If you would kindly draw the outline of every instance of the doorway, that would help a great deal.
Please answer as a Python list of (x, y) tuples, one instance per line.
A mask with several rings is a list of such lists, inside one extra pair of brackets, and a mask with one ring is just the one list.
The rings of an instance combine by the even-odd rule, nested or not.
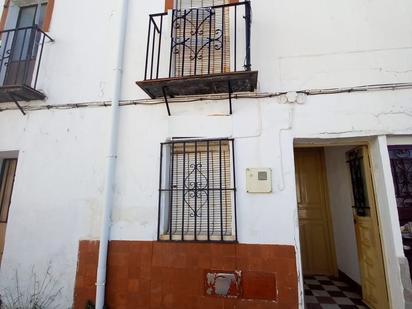
[(313, 147), (295, 148), (295, 165), (302, 265), (305, 287), (305, 302), (307, 308), (322, 308), (322, 304), (354, 306), (362, 306), (377, 309), (390, 308), (388, 298), (379, 228), (368, 149), (367, 145), (360, 146)]

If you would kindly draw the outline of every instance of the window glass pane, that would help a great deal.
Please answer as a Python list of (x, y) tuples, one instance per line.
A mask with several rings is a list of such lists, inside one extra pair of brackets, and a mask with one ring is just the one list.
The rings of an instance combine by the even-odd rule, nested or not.
[(17, 25), (17, 28), (26, 27), (32, 26), (34, 22), (35, 15), (37, 7), (35, 6), (31, 6), (27, 7), (22, 7), (20, 10), (20, 14)]
[[(29, 27), (33, 25), (35, 23), (36, 13), (37, 15), (38, 6), (36, 5), (31, 5), (33, 6), (21, 7), (20, 10), (20, 14), (17, 25), (17, 28), (25, 27)], [(41, 7), (40, 12), (39, 25), (42, 26), (43, 24), (47, 4), (42, 4)]]

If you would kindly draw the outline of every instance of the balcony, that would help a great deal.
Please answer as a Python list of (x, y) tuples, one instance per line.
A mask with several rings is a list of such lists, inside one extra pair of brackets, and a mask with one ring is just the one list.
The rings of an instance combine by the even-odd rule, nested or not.
[(251, 18), (251, 12), (250, 1), (231, 4), (182, 10), (173, 10), (168, 13), (152, 14), (149, 18), (149, 25), (147, 42), (144, 80), (136, 83), (152, 98), (164, 97), (167, 105), (167, 97), (229, 93), (242, 92), (253, 92), (256, 88), (258, 71), (251, 71), (251, 52), (250, 48)]
[(45, 40), (53, 41), (53, 39), (36, 26), (28, 27), (7, 30), (1, 31), (0, 60), (0, 103), (7, 102), (15, 102), (23, 113), (24, 113), (17, 101), (43, 100), (46, 96), (36, 89), (38, 77), (40, 69)]

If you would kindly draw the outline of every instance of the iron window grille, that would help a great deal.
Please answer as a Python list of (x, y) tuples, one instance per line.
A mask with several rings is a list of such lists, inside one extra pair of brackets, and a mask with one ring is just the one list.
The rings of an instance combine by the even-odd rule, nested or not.
[(366, 188), (365, 173), (362, 150), (360, 147), (351, 151), (347, 155), (347, 162), (349, 166), (351, 176), (352, 192), (353, 192), (354, 204), (353, 208), (356, 215), (362, 217), (370, 216), (370, 211), (369, 202), (367, 197)]
[(389, 146), (389, 153), (391, 165), (393, 179), (395, 190), (395, 194), (397, 202), (397, 206), (401, 208), (412, 207), (412, 145), (408, 145), (404, 146)]
[(237, 241), (236, 208), (236, 188), (234, 150), (234, 139), (215, 139), (211, 140), (183, 140), (161, 143), (160, 160), (158, 228), (158, 240), (175, 241), (208, 241), (231, 242)]

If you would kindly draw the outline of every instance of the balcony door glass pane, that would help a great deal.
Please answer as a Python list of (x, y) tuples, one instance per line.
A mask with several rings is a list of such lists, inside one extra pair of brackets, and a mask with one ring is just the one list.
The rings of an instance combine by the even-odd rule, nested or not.
[[(37, 51), (35, 47), (32, 53), (28, 52), (28, 48), (30, 47), (31, 40), (33, 40), (32, 36), (34, 35), (33, 31), (29, 29), (23, 29), (17, 31), (15, 39), (15, 45), (13, 51), (13, 60), (20, 60), (18, 59), (26, 60), (31, 57), (35, 57), (34, 50)], [(17, 29), (21, 28), (30, 27), (34, 25), (36, 20), (36, 15), (38, 10), (38, 6), (27, 6), (20, 9), (19, 17), (17, 23)], [(46, 4), (42, 4), (40, 9), (39, 26), (41, 27), (43, 23), (45, 14)]]
[(4, 82), (5, 85), (21, 85), (19, 84), (31, 85), (32, 77), (34, 71), (39, 40), (39, 33), (29, 27), (31, 27), (35, 25), (37, 19), (36, 14), (40, 14), (38, 18), (39, 25), (41, 28), (43, 22), (46, 8), (46, 4), (42, 4), (39, 9), (37, 5), (28, 6), (20, 8), (19, 16), (16, 25), (16, 31), (8, 33), (7, 41), (12, 42), (9, 54), (9, 61), (6, 62), (7, 70)]

